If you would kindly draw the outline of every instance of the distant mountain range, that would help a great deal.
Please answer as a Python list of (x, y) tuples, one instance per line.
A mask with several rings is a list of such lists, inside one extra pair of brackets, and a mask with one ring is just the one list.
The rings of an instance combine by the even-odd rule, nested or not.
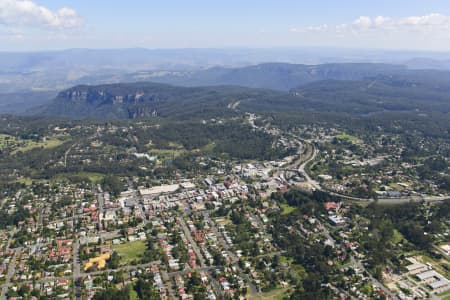
[(382, 74), (393, 74), (406, 71), (406, 67), (398, 65), (359, 63), (308, 65), (278, 63), (268, 63), (238, 68), (229, 68), (217, 67), (205, 70), (191, 72), (187, 72), (183, 74), (169, 75), (151, 78), (151, 81), (186, 86), (234, 85), (255, 88), (263, 88), (284, 91), (288, 91), (295, 87), (313, 82), (324, 80), (357, 80)]
[(19, 53), (0, 52), (0, 113), (25, 114), (35, 114), (37, 106), (47, 105), (58, 93), (74, 86), (145, 82), (162, 83), (171, 85), (188, 87), (209, 86), (240, 86), (249, 88), (266, 89), (287, 93), (299, 87), (326, 80), (356, 81), (370, 79), (379, 76), (391, 77), (411, 83), (438, 85), (445, 88), (450, 80), (450, 53), (439, 53), (350, 49), (300, 48), (280, 48), (278, 49), (105, 49), (96, 50), (88, 49), (73, 49), (58, 51)]
[(450, 70), (450, 59), (444, 59), (440, 60), (428, 58), (424, 58), (416, 57), (418, 58), (413, 58), (409, 60), (405, 61), (405, 65), (409, 67), (407, 68), (414, 69), (423, 69), (446, 70)]
[(24, 73), (41, 72), (50, 73), (55, 71), (82, 72), (105, 70), (120, 70), (130, 72), (140, 70), (183, 70), (209, 68), (216, 66), (239, 67), (270, 62), (274, 62), (298, 64), (312, 64), (361, 62), (398, 64), (409, 66), (409, 63), (414, 64), (416, 59), (421, 59), (421, 67), (426, 68), (437, 67), (435, 61), (450, 61), (450, 53), (425, 52), (413, 51), (395, 51), (360, 49), (314, 48), (309, 48), (259, 48), (195, 49), (145, 49), (141, 48), (119, 49), (71, 49), (55, 51), (29, 52), (0, 52), (0, 73)]
[[(144, 81), (154, 81), (160, 77), (167, 83), (176, 84), (185, 82), (190, 85), (207, 82), (206, 78), (200, 75), (219, 75), (231, 68), (239, 68), (267, 63), (300, 64), (310, 65), (356, 63), (380, 63), (401, 65), (413, 69), (431, 69), (450, 70), (450, 53), (348, 49), (316, 48), (241, 49), (237, 48), (220, 49), (72, 49), (57, 51), (33, 52), (0, 52), (0, 94), (20, 92), (41, 91), (59, 91), (79, 84), (99, 84)], [(168, 77), (173, 82), (167, 82), (164, 77)], [(227, 80), (235, 84), (231, 78)]]
[(123, 83), (91, 86), (85, 85), (76, 86), (62, 92), (50, 103), (41, 107), (40, 114), (73, 118), (99, 118), (104, 119), (153, 117), (176, 118), (203, 118), (235, 114), (241, 111), (252, 112), (336, 112), (360, 115), (389, 111), (411, 111), (426, 113), (431, 112), (450, 113), (450, 72), (442, 71), (433, 71), (409, 70), (401, 66), (381, 64), (328, 64), (312, 66), (272, 63), (240, 68), (217, 68), (180, 75), (167, 75), (159, 77), (157, 81), (174, 83), (185, 87), (156, 83), (143, 82), (135, 83)]
[(232, 114), (234, 110), (228, 110), (229, 105), (242, 99), (257, 101), (262, 98), (280, 96), (280, 93), (268, 90), (261, 90), (230, 86), (212, 87), (178, 87), (164, 84), (152, 83), (123, 83), (118, 84), (91, 86), (79, 86), (63, 91), (49, 104), (41, 108), (40, 114), (55, 116), (60, 116), (78, 119), (89, 118), (98, 119), (137, 118), (157, 116), (162, 117), (208, 117)]

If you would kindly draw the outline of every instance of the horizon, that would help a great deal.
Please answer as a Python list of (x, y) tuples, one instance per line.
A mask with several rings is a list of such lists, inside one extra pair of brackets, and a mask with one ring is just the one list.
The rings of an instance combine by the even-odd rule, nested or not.
[(164, 1), (58, 0), (0, 0), (0, 299), (145, 300), (178, 300), (419, 299), (450, 299), (450, 238), (450, 5), (442, 0), (243, 0), (168, 0)]
[(79, 47), (57, 48), (52, 48), (29, 50), (4, 50), (0, 49), (0, 53), (6, 54), (9, 53), (38, 53), (53, 52), (76, 51), (119, 51), (134, 50), (157, 51), (177, 51), (181, 50), (196, 51), (236, 51), (245, 50), (258, 51), (285, 50), (318, 50), (329, 51), (333, 50), (346, 51), (379, 52), (398, 53), (420, 53), (427, 54), (431, 53), (440, 54), (450, 54), (450, 50), (434, 50), (418, 49), (400, 48), (396, 49), (382, 48), (349, 47), (327, 46), (274, 46), (262, 47), (230, 46), (228, 47), (154, 47), (156, 48), (148, 47)]
[(450, 7), (437, 0), (424, 1), (416, 0), (409, 1), (401, 0), (395, 2), (384, 0), (376, 2), (351, 0), (344, 3), (321, 0), (312, 3), (301, 1), (286, 1), (281, 3), (269, 0), (258, 1), (250, 0), (243, 3), (235, 0), (220, 3), (198, 0), (186, 3), (180, 0), (165, 2), (140, 2), (131, 4), (119, 2), (77, 0), (0, 0), (0, 51), (17, 52), (29, 52), (80, 48), (103, 49), (132, 48), (163, 49), (246, 48), (286, 48), (311, 47), (449, 52), (450, 48)]

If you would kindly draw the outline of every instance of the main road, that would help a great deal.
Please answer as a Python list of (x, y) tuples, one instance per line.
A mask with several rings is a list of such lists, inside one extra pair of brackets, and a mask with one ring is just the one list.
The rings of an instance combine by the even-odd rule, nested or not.
[(10, 260), (7, 271), (6, 280), (4, 284), (5, 285), (2, 285), (1, 295), (1, 299), (7, 299), (6, 297), (7, 291), (8, 293), (8, 288), (11, 282), (11, 280), (15, 273), (16, 261), (17, 252), (21, 250), (20, 249), (16, 249), (18, 250), (15, 250), (14, 254), (10, 259)]
[(302, 163), (300, 165), (298, 168), (299, 173), (304, 177), (306, 182), (316, 190), (322, 190), (321, 186), (320, 185), (317, 181), (313, 180), (305, 170), (305, 168), (310, 162), (314, 161), (317, 156), (318, 152), (318, 151), (311, 142), (309, 145), (312, 149), (310, 157), (308, 158)]
[(244, 278), (248, 285), (250, 289), (250, 293), (252, 297), (258, 294), (258, 290), (254, 284), (253, 283), (251, 279), (242, 269), (239, 265), (238, 263), (239, 259), (234, 252), (231, 247), (226, 241), (221, 232), (219, 232), (219, 231), (215, 225), (214, 221), (212, 220), (208, 211), (205, 211), (203, 214), (204, 218), (208, 220), (211, 226), (211, 228), (215, 236), (217, 237), (218, 241), (222, 246), (228, 253), (231, 260), (231, 264), (233, 264), (239, 271)]
[(191, 234), (189, 229), (186, 224), (182, 216), (179, 220), (179, 223), (181, 226), (185, 236), (189, 242), (192, 247), (192, 249), (196, 255), (200, 262), (200, 266), (203, 267), (205, 266), (205, 261), (201, 252), (197, 244), (194, 240)]
[[(311, 186), (313, 190), (324, 191), (328, 192), (330, 195), (338, 197), (349, 200), (365, 202), (371, 202), (376, 201), (381, 204), (400, 204), (412, 202), (418, 202), (422, 201), (427, 202), (437, 202), (446, 200), (450, 198), (450, 196), (412, 196), (393, 198), (377, 198), (379, 199), (367, 198), (355, 197), (342, 194), (327, 190), (320, 185), (320, 183), (311, 178), (306, 170), (306, 166), (311, 162), (315, 160), (318, 154), (318, 150), (312, 143), (308, 142), (312, 148), (312, 152), (311, 156), (298, 166), (298, 172), (305, 178), (305, 182)], [(308, 141), (302, 141), (305, 143)]]

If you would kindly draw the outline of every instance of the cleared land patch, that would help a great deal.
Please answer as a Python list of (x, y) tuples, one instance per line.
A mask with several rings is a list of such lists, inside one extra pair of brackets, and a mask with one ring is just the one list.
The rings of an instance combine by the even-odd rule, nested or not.
[(146, 245), (145, 241), (135, 241), (113, 246), (113, 250), (117, 252), (121, 258), (123, 263), (128, 263), (139, 259), (143, 256), (146, 249)]

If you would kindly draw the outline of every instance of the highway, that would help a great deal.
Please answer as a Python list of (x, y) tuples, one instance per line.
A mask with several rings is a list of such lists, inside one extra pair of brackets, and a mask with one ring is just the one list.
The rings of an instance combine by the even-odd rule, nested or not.
[[(349, 200), (364, 202), (375, 202), (382, 204), (402, 204), (412, 202), (437, 202), (446, 200), (450, 198), (450, 196), (413, 196), (393, 198), (380, 198), (376, 199), (355, 197), (342, 194), (327, 190), (320, 185), (320, 183), (312, 179), (309, 175), (306, 170), (307, 165), (316, 159), (318, 152), (317, 148), (311, 143), (308, 143), (313, 150), (311, 155), (302, 163), (298, 167), (298, 172), (305, 178), (305, 182), (309, 185), (315, 190), (328, 192), (330, 195), (341, 198)], [(307, 141), (303, 141), (303, 143), (307, 143)], [(292, 166), (288, 167), (292, 169)]]

